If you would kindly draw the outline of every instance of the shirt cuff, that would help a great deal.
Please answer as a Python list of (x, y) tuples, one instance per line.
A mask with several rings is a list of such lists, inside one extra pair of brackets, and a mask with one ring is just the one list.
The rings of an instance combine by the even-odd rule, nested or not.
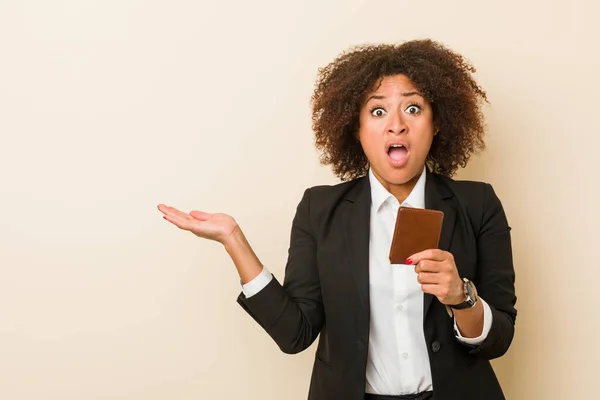
[(273, 277), (273, 276), (264, 266), (263, 269), (259, 275), (249, 282), (243, 285), (242, 286), (242, 291), (246, 298), (249, 298), (257, 294), (269, 284)]
[(454, 317), (454, 329), (456, 338), (463, 343), (476, 346), (481, 344), (487, 337), (491, 328), (492, 324), (493, 317), (491, 309), (489, 305), (481, 298), (478, 300), (482, 302), (484, 310), (483, 330), (481, 336), (474, 338), (466, 338), (461, 335), (456, 322), (456, 320)]

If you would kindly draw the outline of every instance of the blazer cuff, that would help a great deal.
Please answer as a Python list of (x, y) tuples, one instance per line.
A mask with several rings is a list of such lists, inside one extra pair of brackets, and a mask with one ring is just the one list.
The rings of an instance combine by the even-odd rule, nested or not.
[(456, 322), (456, 320), (454, 317), (454, 330), (456, 338), (461, 342), (468, 345), (477, 346), (481, 344), (487, 337), (490, 331), (492, 325), (493, 317), (491, 309), (489, 305), (481, 298), (478, 299), (481, 301), (484, 309), (484, 313), (483, 328), (482, 333), (479, 337), (473, 338), (466, 338), (461, 335)]

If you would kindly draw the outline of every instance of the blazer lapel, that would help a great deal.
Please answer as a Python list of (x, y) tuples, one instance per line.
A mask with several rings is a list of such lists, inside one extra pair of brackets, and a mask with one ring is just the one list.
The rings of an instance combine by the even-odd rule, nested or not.
[[(449, 200), (453, 195), (451, 191), (444, 185), (436, 175), (427, 170), (427, 174), (425, 192), (425, 208), (430, 209), (438, 210), (444, 213), (443, 223), (438, 248), (448, 252), (456, 219), (456, 211)], [(434, 298), (432, 294), (424, 294), (424, 320)]]
[[(368, 177), (364, 177), (348, 194), (345, 199), (347, 207), (346, 209), (348, 214), (344, 220), (347, 221), (345, 230), (346, 234), (346, 241), (351, 260), (351, 271), (357, 286), (357, 292), (359, 297), (361, 316), (367, 316), (367, 321), (370, 317), (369, 306), (369, 255), (370, 221), (371, 195)], [(368, 321), (366, 327), (369, 327)]]

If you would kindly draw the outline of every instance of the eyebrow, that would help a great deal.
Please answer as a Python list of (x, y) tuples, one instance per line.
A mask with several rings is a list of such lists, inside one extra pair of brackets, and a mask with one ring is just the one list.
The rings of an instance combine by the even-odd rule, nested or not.
[[(404, 97), (409, 97), (415, 95), (417, 95), (423, 97), (423, 96), (420, 92), (414, 91), (410, 92), (405, 92), (401, 94)], [(367, 100), (367, 102), (373, 99), (382, 100), (380, 99), (385, 99), (385, 96), (381, 95), (371, 95)]]

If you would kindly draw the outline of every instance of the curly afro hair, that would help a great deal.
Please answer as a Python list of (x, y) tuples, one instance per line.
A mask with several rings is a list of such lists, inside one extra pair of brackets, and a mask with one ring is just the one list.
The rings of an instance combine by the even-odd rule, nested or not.
[(385, 77), (400, 74), (406, 75), (432, 106), (434, 124), (440, 131), (434, 138), (426, 162), (433, 172), (450, 177), (454, 175), (459, 166), (464, 168), (472, 154), (484, 149), (484, 121), (481, 106), (487, 99), (486, 94), (471, 75), (477, 70), (460, 55), (437, 42), (428, 39), (411, 41), (396, 45), (385, 44), (356, 46), (338, 56), (332, 63), (320, 69), (311, 100), (312, 110), (312, 124), (317, 149), (321, 152), (320, 160), (323, 165), (331, 165), (334, 173), (343, 181), (353, 179), (365, 175), (368, 170), (368, 160), (358, 139), (359, 114), (366, 97)]

